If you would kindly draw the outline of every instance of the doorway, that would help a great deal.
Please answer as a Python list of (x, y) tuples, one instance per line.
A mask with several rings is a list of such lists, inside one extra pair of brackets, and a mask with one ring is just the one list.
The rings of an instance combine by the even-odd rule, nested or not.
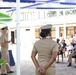
[(11, 31), (11, 42), (14, 43), (15, 43), (14, 40), (14, 31)]

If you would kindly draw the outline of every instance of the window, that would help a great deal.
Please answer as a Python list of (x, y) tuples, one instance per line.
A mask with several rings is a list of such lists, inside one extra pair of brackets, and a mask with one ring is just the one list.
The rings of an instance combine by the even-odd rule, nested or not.
[(44, 18), (45, 16), (44, 15), (44, 11), (40, 11), (40, 18)]
[(59, 16), (63, 16), (63, 11), (60, 11), (59, 14)]
[(53, 17), (57, 16), (57, 12), (55, 11), (48, 11), (47, 16), (49, 17)]
[[(24, 12), (23, 12), (21, 13), (20, 14), (20, 21), (24, 21)], [(16, 12), (14, 16), (13, 14), (13, 18), (15, 19), (18, 19), (16, 17), (17, 13)], [(16, 21), (18, 20), (14, 20)]]
[(47, 18), (48, 17), (47, 12), (48, 14), (48, 11), (44, 11), (44, 18)]
[(64, 29), (65, 28), (61, 27), (59, 29), (59, 35), (61, 32), (63, 36), (64, 33)]
[(37, 28), (35, 30), (35, 37), (38, 38), (40, 37), (40, 30), (41, 29)]
[(55, 38), (56, 36), (56, 30), (54, 26), (52, 29), (52, 37)]
[(25, 11), (25, 20), (27, 20), (27, 13)]
[(74, 34), (76, 34), (76, 25), (74, 28)]
[(67, 27), (66, 29), (67, 39), (68, 39), (72, 36), (70, 35), (74, 35), (75, 29), (74, 31), (75, 27), (71, 26), (72, 27)]
[(30, 29), (26, 29), (26, 31), (30, 31)]
[(71, 15), (76, 14), (76, 10), (67, 10), (66, 12), (65, 10), (65, 15)]
[(20, 20), (23, 21), (24, 19), (24, 13), (23, 11), (20, 15)]
[(38, 19), (39, 17), (39, 11), (34, 11), (33, 14), (32, 18), (33, 16), (33, 19)]
[(33, 12), (29, 11), (27, 13), (27, 20), (32, 20), (32, 13)]

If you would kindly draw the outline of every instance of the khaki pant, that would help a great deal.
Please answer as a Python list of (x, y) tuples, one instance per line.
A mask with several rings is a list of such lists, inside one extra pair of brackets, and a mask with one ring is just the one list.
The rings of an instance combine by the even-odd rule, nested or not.
[[(76, 55), (74, 52), (70, 54), (68, 60), (69, 63), (72, 63), (72, 57)], [(76, 60), (75, 58), (75, 62), (76, 64)]]
[(5, 59), (7, 64), (6, 65), (2, 65), (1, 68), (1, 73), (6, 73), (10, 71), (9, 58), (8, 49), (6, 48), (2, 48), (1, 50), (2, 58)]
[(36, 75), (55, 75), (56, 73), (55, 67), (49, 67), (45, 72), (44, 74), (39, 73), (36, 69)]

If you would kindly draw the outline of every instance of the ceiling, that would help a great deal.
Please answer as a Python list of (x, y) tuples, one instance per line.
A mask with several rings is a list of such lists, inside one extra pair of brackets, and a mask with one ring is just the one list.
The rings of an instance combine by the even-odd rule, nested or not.
[[(76, 0), (20, 0), (20, 8), (23, 9), (75, 9), (76, 7)], [(7, 9), (9, 10), (6, 12), (15, 11), (16, 9), (16, 0), (2, 0), (0, 3), (0, 10)]]

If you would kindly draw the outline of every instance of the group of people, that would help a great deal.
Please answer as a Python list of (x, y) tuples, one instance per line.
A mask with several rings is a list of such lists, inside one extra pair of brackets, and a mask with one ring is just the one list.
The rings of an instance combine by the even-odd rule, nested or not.
[[(41, 27), (41, 31), (40, 35), (42, 38), (38, 41), (34, 43), (36, 44), (34, 44), (31, 56), (33, 62), (36, 68), (36, 75), (55, 75), (56, 72), (55, 67), (55, 62), (58, 50), (58, 44), (54, 41), (51, 39), (51, 25), (46, 25)], [(8, 40), (8, 36), (7, 33), (8, 27), (7, 26), (2, 28), (1, 27), (1, 32), (2, 34), (0, 36), (0, 41), (1, 51), (2, 57), (0, 57), (6, 61), (6, 62), (3, 63), (6, 65), (1, 65), (1, 75), (8, 75), (8, 73), (14, 73), (14, 71), (11, 71), (11, 69), (9, 63), (9, 59), (8, 48), (8, 44), (11, 42)], [(37, 61), (36, 56), (38, 53), (38, 59)]]
[[(56, 68), (55, 64), (57, 56), (58, 56), (58, 63), (59, 61), (59, 56), (61, 53), (62, 57), (63, 58), (63, 55), (66, 49), (67, 43), (66, 45), (64, 38), (61, 42), (60, 44), (60, 39), (57, 39), (57, 42), (53, 40), (52, 41), (51, 34), (52, 28), (51, 30), (52, 25), (48, 24), (49, 25), (45, 25), (40, 28), (41, 30), (40, 36), (41, 38), (40, 40), (36, 41), (33, 47), (31, 55), (31, 58), (36, 68), (35, 73), (35, 75), (55, 75), (56, 73), (56, 71), (55, 66)], [(9, 59), (8, 48), (8, 44), (11, 42), (8, 40), (8, 36), (6, 32), (7, 32), (8, 28), (7, 26), (2, 28), (1, 29), (2, 34), (0, 36), (0, 40), (1, 50), (2, 58), (6, 60), (7, 61), (3, 64), (7, 64), (5, 65), (1, 65), (1, 75), (8, 75), (8, 73), (14, 73), (14, 71), (11, 71), (11, 69), (9, 63)], [(74, 55), (76, 48), (75, 42), (72, 41), (71, 44), (72, 44), (74, 48), (73, 50), (74, 50), (73, 52), (69, 54), (68, 60), (69, 64), (68, 67), (72, 65), (72, 60), (71, 60), (73, 55)], [(38, 58), (35, 57), (38, 55)], [(62, 58), (62, 62), (63, 60)]]
[(63, 58), (65, 55), (66, 48), (67, 44), (66, 44), (64, 39), (63, 38), (60, 42), (60, 39), (57, 39), (58, 47), (59, 51), (58, 52), (58, 57), (57, 62), (59, 62), (59, 56), (60, 54), (62, 58), (62, 62), (63, 62)]
[[(58, 45), (59, 52), (58, 50), (58, 55), (57, 62), (59, 62), (59, 57), (61, 54), (62, 58), (62, 63), (63, 61), (63, 57), (65, 57), (65, 52), (67, 51), (68, 62), (69, 62), (68, 66), (69, 68), (72, 64), (72, 58), (75, 58), (75, 69), (76, 67), (76, 44), (75, 37), (74, 39), (73, 37), (69, 39), (69, 44), (66, 43), (64, 39), (65, 38), (59, 39), (58, 37), (57, 41)], [(60, 42), (60, 40), (61, 40), (61, 41)]]
[[(42, 38), (40, 40), (36, 41), (33, 47), (33, 49), (31, 55), (32, 60), (36, 68), (35, 73), (35, 75), (55, 75), (56, 73), (56, 71), (55, 66), (56, 68), (55, 64), (56, 60), (58, 63), (59, 61), (59, 56), (61, 53), (62, 57), (62, 62), (63, 60), (63, 56), (65, 56), (65, 52), (67, 49), (67, 45), (64, 39), (63, 38), (57, 39), (57, 42), (51, 39), (51, 27), (53, 26), (49, 25), (45, 25), (40, 28), (41, 30), (40, 37)], [(75, 49), (76, 51), (76, 46), (74, 41), (73, 44), (71, 41), (71, 45), (72, 44), (74, 49), (73, 48), (73, 52), (70, 53), (68, 57), (68, 63), (69, 61), (68, 67), (72, 65), (72, 58), (75, 53), (76, 56)], [(58, 56), (58, 62), (57, 60), (57, 55)], [(35, 57), (38, 55), (38, 58)]]
[(1, 65), (1, 75), (8, 75), (8, 73), (14, 73), (14, 71), (11, 71), (11, 68), (9, 62), (10, 58), (9, 60), (8, 46), (8, 45), (10, 42), (8, 39), (8, 35), (7, 30), (8, 32), (8, 28), (9, 27), (5, 26), (1, 28), (0, 31), (1, 31), (0, 34), (0, 40), (1, 52), (1, 58), (5, 60), (6, 61), (2, 64), (4, 65)]

